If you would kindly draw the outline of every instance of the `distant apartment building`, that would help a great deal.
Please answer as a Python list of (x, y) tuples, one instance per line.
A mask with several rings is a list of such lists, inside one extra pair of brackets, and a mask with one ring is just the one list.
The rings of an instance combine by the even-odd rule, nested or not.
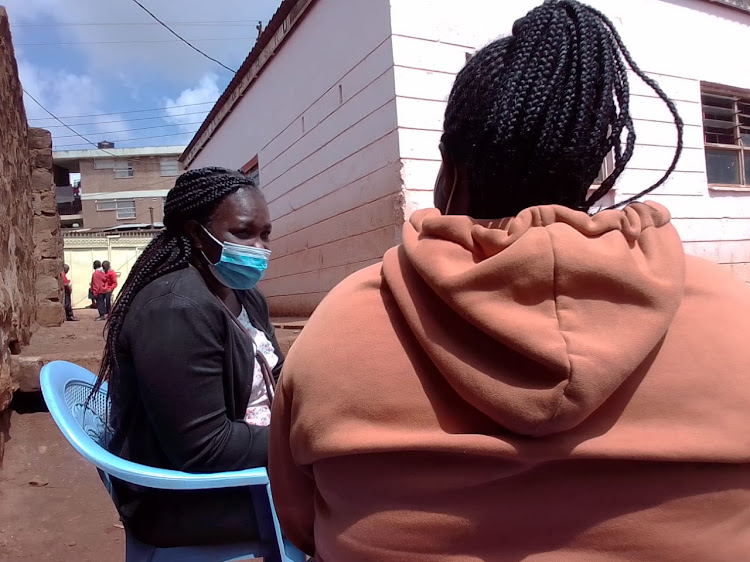
[[(182, 168), (178, 158), (185, 148), (181, 146), (126, 148), (116, 148), (109, 144), (101, 143), (99, 149), (54, 152), (54, 173), (58, 207), (63, 225), (68, 228), (105, 229), (121, 227), (135, 228), (139, 227), (162, 226), (164, 199)], [(80, 179), (74, 179), (76, 174), (80, 174)]]

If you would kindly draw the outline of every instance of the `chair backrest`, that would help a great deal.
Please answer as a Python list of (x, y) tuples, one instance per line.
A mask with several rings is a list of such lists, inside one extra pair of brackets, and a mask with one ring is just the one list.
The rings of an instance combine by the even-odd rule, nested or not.
[[(263, 468), (213, 474), (192, 474), (143, 466), (120, 458), (108, 452), (105, 445), (112, 432), (108, 422), (109, 416), (108, 385), (104, 383), (96, 394), (91, 394), (96, 382), (96, 375), (72, 363), (58, 361), (44, 365), (40, 376), (42, 391), (51, 415), (65, 437), (81, 455), (104, 473), (138, 485), (154, 488), (178, 490), (205, 489), (239, 486), (251, 486), (256, 497), (261, 490), (262, 495), (255, 504), (258, 516), (268, 520), (271, 526), (267, 529), (260, 529), (265, 540), (276, 543), (281, 557), (269, 556), (268, 560), (301, 561), (305, 559), (303, 554), (289, 544), (285, 545), (274, 509), (267, 473)], [(268, 511), (268, 516), (260, 516), (263, 510)]]
[(109, 414), (109, 402), (106, 384), (93, 393), (94, 383), (76, 379), (67, 381), (63, 391), (65, 403), (78, 424), (92, 440), (102, 447), (106, 447), (108, 440), (112, 433), (111, 427), (108, 426)]

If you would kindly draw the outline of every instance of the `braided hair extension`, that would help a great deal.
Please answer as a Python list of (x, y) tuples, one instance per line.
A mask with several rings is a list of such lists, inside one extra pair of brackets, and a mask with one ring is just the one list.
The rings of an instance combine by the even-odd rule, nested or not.
[(165, 230), (152, 240), (135, 263), (119, 294), (106, 324), (106, 342), (98, 379), (92, 395), (96, 393), (103, 382), (110, 381), (109, 390), (111, 395), (117, 393), (118, 364), (116, 350), (126, 316), (137, 294), (150, 283), (160, 277), (188, 266), (193, 253), (190, 239), (183, 228), (189, 220), (194, 220), (205, 226), (209, 225), (211, 216), (217, 207), (225, 198), (241, 189), (251, 189), (260, 193), (254, 181), (241, 172), (217, 167), (208, 167), (185, 172), (177, 179), (173, 189), (169, 191), (164, 208), (164, 218)]
[[(467, 168), (471, 203), (470, 216), (483, 219), (511, 216), (532, 205), (559, 204), (586, 212), (611, 190), (633, 155), (636, 137), (629, 106), (630, 98), (628, 67), (664, 101), (673, 117), (677, 132), (676, 150), (671, 164), (661, 179), (635, 196), (614, 206), (618, 207), (636, 200), (662, 185), (675, 169), (683, 148), (683, 123), (672, 100), (634, 62), (612, 22), (600, 12), (575, 0), (548, 0), (514, 23), (512, 35), (495, 41), (472, 56), (456, 78), (446, 109), (442, 141), (452, 156)], [(614, 170), (587, 199), (587, 194), (609, 153), (614, 157)]]

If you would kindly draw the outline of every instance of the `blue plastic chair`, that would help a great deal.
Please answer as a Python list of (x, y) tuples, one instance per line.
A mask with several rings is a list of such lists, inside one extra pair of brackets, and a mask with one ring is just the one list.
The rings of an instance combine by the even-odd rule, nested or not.
[(120, 458), (108, 452), (104, 446), (111, 431), (107, 425), (108, 403), (106, 383), (86, 404), (97, 377), (82, 367), (66, 362), (58, 361), (47, 364), (41, 371), (41, 384), (43, 395), (53, 419), (65, 437), (78, 452), (104, 474), (105, 483), (111, 495), (110, 476), (141, 486), (169, 490), (195, 490), (250, 486), (259, 527), (260, 542), (229, 545), (170, 548), (157, 548), (141, 543), (126, 532), (126, 562), (223, 562), (261, 558), (269, 562), (305, 562), (306, 556), (283, 538), (273, 504), (268, 476), (265, 468), (210, 474), (193, 474), (144, 466)]

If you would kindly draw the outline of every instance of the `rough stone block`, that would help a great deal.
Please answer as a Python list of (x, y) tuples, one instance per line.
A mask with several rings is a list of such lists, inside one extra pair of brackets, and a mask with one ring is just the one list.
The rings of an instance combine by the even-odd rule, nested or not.
[(61, 279), (62, 273), (62, 265), (60, 260), (56, 259), (42, 259), (37, 263), (36, 272), (37, 278), (42, 277), (49, 277)]
[(53, 190), (53, 178), (51, 170), (41, 169), (38, 168), (33, 170), (32, 175), (32, 187), (34, 192), (47, 192)]
[[(42, 367), (54, 359), (47, 357), (13, 356), (11, 363), (11, 377), (17, 390), (24, 392), (36, 392), (40, 390), (40, 374)], [(73, 353), (63, 357), (57, 358), (53, 360), (65, 360), (76, 364), (94, 373), (98, 372), (101, 360), (101, 353)]]
[(36, 357), (14, 356), (11, 360), (11, 378), (16, 389), (22, 392), (33, 392), (41, 390), (40, 386), (39, 377), (41, 369), (44, 363), (41, 357)]
[(62, 325), (64, 321), (64, 308), (62, 302), (57, 302), (49, 300), (38, 303), (36, 317), (38, 325), (44, 327), (57, 327)]
[(62, 254), (62, 244), (59, 239), (59, 236), (54, 235), (50, 232), (45, 235), (36, 237), (34, 243), (35, 244), (34, 253), (35, 259), (39, 260), (45, 258), (55, 259)]
[(44, 215), (51, 216), (57, 214), (57, 203), (54, 194), (50, 193), (40, 193), (38, 192), (33, 194), (33, 209), (34, 215)]
[(52, 299), (59, 300), (61, 293), (61, 285), (59, 277), (42, 276), (37, 278), (35, 285), (37, 299)]
[(39, 168), (47, 170), (48, 168), (50, 171), (50, 187), (53, 183), (52, 175), (51, 171), (53, 163), (53, 158), (51, 150), (43, 150), (41, 151), (36, 151), (36, 153), (32, 155), (32, 167)]
[(51, 133), (45, 129), (37, 128), (30, 128), (28, 135), (28, 144), (31, 149), (47, 149), (51, 151), (52, 147), (52, 140)]
[(39, 235), (45, 236), (48, 232), (52, 235), (57, 235), (60, 228), (60, 220), (58, 216), (47, 216), (41, 215), (39, 216), (35, 216), (33, 225), (35, 237)]

